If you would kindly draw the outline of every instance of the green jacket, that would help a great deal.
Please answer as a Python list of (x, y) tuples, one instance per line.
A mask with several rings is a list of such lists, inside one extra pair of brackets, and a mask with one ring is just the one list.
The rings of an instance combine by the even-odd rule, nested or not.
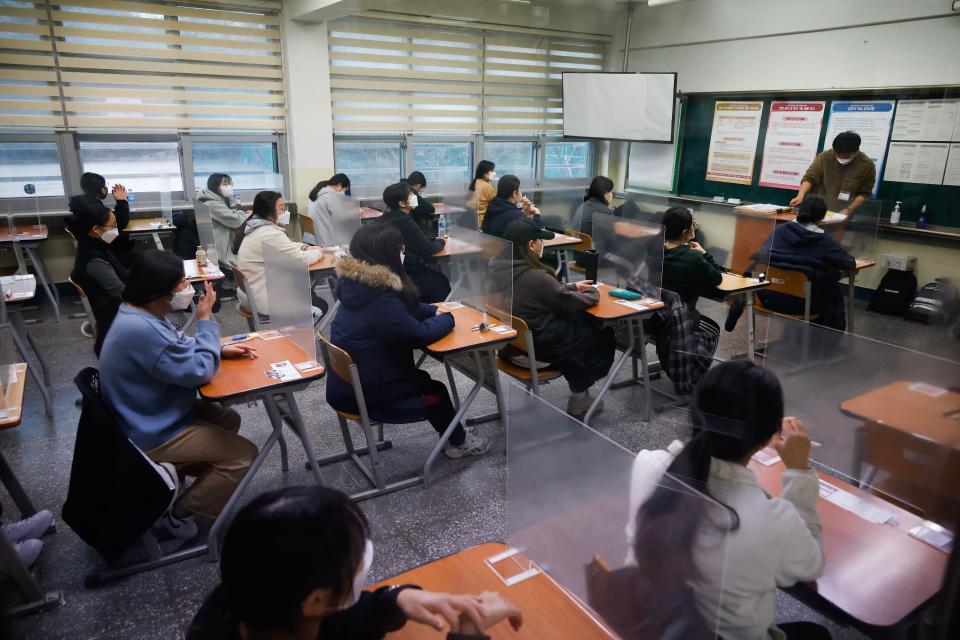
[(678, 294), (698, 324), (701, 316), (695, 308), (700, 296), (712, 294), (722, 281), (723, 269), (709, 253), (702, 255), (685, 245), (664, 250), (662, 287)]

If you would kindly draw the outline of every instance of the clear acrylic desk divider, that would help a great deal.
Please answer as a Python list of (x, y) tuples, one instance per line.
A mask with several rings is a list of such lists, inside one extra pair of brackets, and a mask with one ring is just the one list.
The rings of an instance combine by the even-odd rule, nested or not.
[(447, 248), (451, 254), (448, 258), (451, 287), (450, 302), (457, 302), (487, 314), (486, 328), (499, 332), (508, 330), (512, 327), (513, 251), (511, 242), (470, 229), (457, 226), (448, 227)]
[[(520, 557), (517, 575), (542, 570), (569, 593), (594, 609), (612, 630), (624, 629), (616, 603), (624, 598), (613, 590), (610, 580), (613, 574), (625, 573), (631, 576), (632, 584), (643, 585), (643, 596), (637, 603), (638, 621), (665, 627), (686, 619), (716, 629), (716, 604), (722, 601), (723, 578), (726, 568), (726, 533), (733, 523), (728, 511), (680, 479), (671, 477), (637, 459), (633, 453), (511, 382), (506, 387), (508, 409), (507, 432), (507, 500), (508, 522), (507, 545), (517, 552), (504, 558)], [(676, 571), (695, 555), (700, 576), (695, 591), (688, 583), (695, 576), (678, 576)], [(638, 523), (638, 509), (649, 499), (656, 499), (655, 508)], [(643, 535), (628, 539), (628, 524), (633, 524)], [(677, 542), (684, 539), (696, 541), (685, 545)]]
[(173, 227), (173, 222), (171, 183), (169, 174), (161, 174), (158, 179), (160, 202), (160, 209), (164, 227)]
[[(260, 313), (269, 314), (271, 330), (277, 332), (277, 336), (287, 338), (294, 342), (303, 352), (298, 361), (289, 363), (301, 374), (317, 368), (317, 354), (310, 291), (310, 279), (307, 266), (299, 256), (294, 256), (266, 241), (263, 246), (266, 285), (269, 310), (259, 309)], [(277, 363), (266, 363), (266, 365), (276, 367)]]
[[(580, 231), (580, 219), (578, 215), (583, 204), (586, 191), (586, 185), (567, 182), (562, 182), (560, 185), (541, 191), (537, 207), (540, 211), (543, 223), (548, 228), (562, 233), (567, 230)], [(533, 200), (533, 193), (527, 193), (528, 197)], [(526, 188), (521, 184), (522, 189)]]
[(211, 215), (208, 206), (198, 200), (194, 200), (194, 216), (197, 228), (200, 243), (206, 248), (214, 246)]
[(664, 227), (659, 224), (652, 224), (637, 220), (625, 219), (610, 214), (596, 213), (593, 218), (593, 243), (598, 255), (598, 282), (622, 289), (628, 289), (654, 299), (659, 299), (662, 280), (664, 244)]
[(334, 194), (334, 197), (327, 200), (331, 205), (332, 218), (330, 238), (322, 238), (323, 233), (321, 229), (316, 229), (319, 236), (315, 239), (318, 245), (330, 247), (348, 246), (356, 233), (361, 228), (360, 205), (359, 200), (349, 197), (344, 194)]
[[(438, 216), (441, 210), (445, 218), (447, 228), (454, 226), (479, 231), (479, 225), (476, 192), (469, 191), (469, 184), (456, 183), (454, 184), (440, 185), (435, 189), (443, 193), (442, 207), (437, 207)], [(429, 186), (430, 191), (434, 191), (433, 187)]]

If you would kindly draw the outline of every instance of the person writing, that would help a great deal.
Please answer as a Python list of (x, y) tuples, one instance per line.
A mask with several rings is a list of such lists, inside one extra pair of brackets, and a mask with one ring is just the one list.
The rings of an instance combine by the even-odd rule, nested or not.
[(491, 200), (482, 224), (481, 230), (485, 233), (499, 237), (503, 237), (503, 233), (510, 222), (528, 215), (540, 229), (544, 228), (540, 212), (522, 192), (519, 178), (512, 175), (505, 175), (499, 181), (497, 186), (496, 197)]
[(243, 344), (221, 346), (218, 324), (211, 317), (216, 295), (208, 281), (197, 305), (196, 335), (192, 337), (180, 332), (165, 318), (171, 311), (187, 309), (196, 292), (184, 275), (183, 260), (171, 254), (153, 250), (134, 256), (122, 304), (111, 324), (100, 329), (105, 335), (99, 355), (102, 398), (116, 417), (119, 428), (154, 462), (169, 462), (180, 468), (191, 468), (197, 479), (159, 522), (174, 536), (188, 540), (198, 532), (191, 514), (210, 520), (217, 517), (259, 451), (255, 445), (238, 434), (240, 419), (238, 412), (197, 398), (197, 387), (209, 382), (219, 369), (221, 358), (256, 358), (255, 349)]
[(369, 523), (360, 508), (342, 492), (316, 485), (287, 487), (260, 494), (238, 512), (225, 536), (220, 563), (220, 583), (199, 609), (186, 634), (186, 640), (377, 640), (403, 627), (408, 621), (439, 631), (449, 627), (448, 640), (490, 640), (482, 631), (507, 620), (515, 631), (521, 628), (524, 616), (517, 606), (496, 592), (485, 592), (479, 595), (456, 595), (424, 591), (412, 584), (384, 586), (374, 590), (363, 590), (374, 561), (374, 546)]
[(214, 241), (214, 246), (217, 252), (218, 260), (222, 265), (228, 265), (232, 261), (236, 261), (236, 255), (232, 248), (232, 240), (235, 230), (239, 228), (247, 218), (248, 213), (242, 209), (240, 200), (235, 195), (232, 179), (229, 175), (222, 173), (213, 173), (208, 178), (206, 187), (199, 197), (199, 201), (207, 206), (210, 215)]
[(799, 191), (789, 204), (794, 207), (799, 206), (808, 195), (818, 196), (828, 201), (837, 200), (842, 208), (839, 213), (850, 218), (863, 202), (871, 197), (876, 179), (876, 168), (872, 160), (864, 153), (860, 151), (861, 139), (859, 135), (851, 130), (839, 134), (834, 138), (831, 149), (820, 153), (809, 167), (803, 177)]
[(717, 287), (722, 283), (723, 269), (705, 249), (695, 240), (698, 227), (693, 218), (692, 212), (685, 207), (676, 206), (668, 209), (663, 214), (662, 223), (665, 227), (662, 283), (662, 287), (679, 295), (692, 317), (701, 325), (706, 324), (714, 334), (719, 335), (719, 326), (708, 318), (701, 316), (696, 307), (700, 296), (715, 293)]
[(471, 204), (476, 207), (478, 215), (478, 228), (482, 223), (490, 201), (495, 197), (497, 192), (492, 182), (496, 180), (495, 163), (485, 160), (481, 160), (476, 167), (475, 176), (469, 186), (469, 191), (475, 194), (475, 199)]

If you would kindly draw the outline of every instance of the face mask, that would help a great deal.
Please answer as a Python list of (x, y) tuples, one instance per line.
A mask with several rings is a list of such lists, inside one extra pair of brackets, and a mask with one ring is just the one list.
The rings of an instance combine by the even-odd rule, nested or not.
[(111, 243), (118, 237), (119, 233), (118, 229), (114, 227), (115, 228), (110, 228), (105, 231), (100, 235), (100, 239), (107, 244)]
[(279, 225), (284, 226), (288, 225), (290, 221), (290, 214), (289, 210), (286, 210), (282, 213), (278, 215), (277, 222)]
[(226, 185), (220, 187), (220, 192), (222, 196), (229, 199), (234, 196), (234, 191), (232, 185)]
[(843, 159), (837, 158), (837, 162), (841, 165), (845, 166), (852, 162), (853, 158), (852, 157), (847, 159)]
[(408, 198), (407, 202), (407, 206), (414, 209), (419, 205), (419, 199), (415, 193), (411, 193)]
[(362, 567), (353, 579), (352, 591), (350, 595), (340, 608), (341, 610), (349, 608), (358, 602), (366, 582), (368, 574), (372, 566), (374, 550), (372, 541), (367, 539), (364, 554)]
[(497, 175), (495, 171), (491, 171), (488, 175), (487, 179), (492, 182), (496, 179)]
[(405, 252), (401, 251), (400, 254), (400, 260), (401, 264), (403, 264), (405, 260)]
[(194, 291), (192, 286), (188, 283), (185, 288), (174, 293), (171, 300), (171, 306), (173, 310), (180, 311), (187, 309), (192, 301), (194, 296)]

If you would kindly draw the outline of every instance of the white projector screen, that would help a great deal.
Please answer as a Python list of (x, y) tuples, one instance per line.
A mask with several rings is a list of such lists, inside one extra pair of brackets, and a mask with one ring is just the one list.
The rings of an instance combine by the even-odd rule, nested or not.
[(563, 119), (565, 136), (646, 142), (673, 143), (674, 111), (677, 73), (593, 73), (565, 72), (563, 76)]

